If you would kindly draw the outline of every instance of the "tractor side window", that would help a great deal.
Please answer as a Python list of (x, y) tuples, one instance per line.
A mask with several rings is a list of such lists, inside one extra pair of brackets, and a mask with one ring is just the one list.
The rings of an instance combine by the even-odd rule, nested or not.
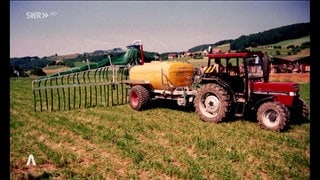
[(221, 59), (219, 58), (215, 58), (213, 62), (214, 62), (213, 64), (207, 67), (205, 67), (204, 72), (206, 74), (211, 74), (211, 73), (215, 74), (219, 74), (223, 72), (225, 71), (223, 70), (225, 70), (223, 65), (221, 63)]
[(258, 56), (256, 57), (252, 57), (247, 59), (247, 65), (248, 77), (251, 78), (262, 78), (263, 76), (263, 72), (262, 70), (260, 58)]
[[(231, 59), (228, 61), (227, 70), (228, 71), (230, 76), (241, 76), (241, 72), (242, 73), (244, 73), (244, 69), (240, 69), (241, 68), (241, 64), (240, 66), (239, 63), (237, 59)], [(243, 64), (242, 63), (242, 68), (243, 68)], [(242, 70), (242, 72), (240, 71)]]

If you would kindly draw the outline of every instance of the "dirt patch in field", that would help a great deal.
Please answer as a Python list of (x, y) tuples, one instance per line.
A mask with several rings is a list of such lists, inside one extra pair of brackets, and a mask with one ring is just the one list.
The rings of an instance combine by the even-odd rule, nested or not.
[(310, 73), (271, 73), (270, 76), (269, 81), (273, 81), (286, 82), (292, 82), (305, 83), (309, 83), (310, 81)]
[(50, 70), (43, 69), (44, 72), (48, 75), (54, 74), (60, 72), (61, 72), (65, 70), (69, 69), (71, 68), (63, 67), (65, 68), (53, 69), (48, 69)]
[(58, 168), (53, 164), (42, 164), (40, 165), (32, 165), (20, 167), (15, 167), (11, 169), (11, 177), (14, 175), (15, 179), (23, 179), (44, 178), (48, 178), (53, 175), (49, 172), (52, 172), (56, 170)]

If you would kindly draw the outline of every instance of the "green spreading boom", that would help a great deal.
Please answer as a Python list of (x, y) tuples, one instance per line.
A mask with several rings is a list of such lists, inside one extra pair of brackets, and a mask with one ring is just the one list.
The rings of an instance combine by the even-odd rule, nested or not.
[(112, 59), (110, 56), (97, 63), (93, 63), (79, 67), (77, 67), (51, 75), (39, 78), (33, 81), (32, 82), (34, 101), (34, 111), (40, 110), (41, 111), (45, 110), (49, 111), (64, 110), (68, 110), (85, 107), (84, 108), (99, 106), (113, 106), (128, 103), (128, 90), (124, 82), (124, 81), (128, 79), (128, 71), (131, 66), (136, 65), (140, 63), (140, 49), (135, 46), (129, 48), (123, 56)]

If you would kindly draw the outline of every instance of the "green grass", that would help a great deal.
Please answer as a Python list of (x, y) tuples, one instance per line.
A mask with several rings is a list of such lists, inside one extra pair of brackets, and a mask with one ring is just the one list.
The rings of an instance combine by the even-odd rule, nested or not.
[[(303, 43), (306, 42), (310, 42), (310, 36), (307, 36), (305, 37), (294, 39), (289, 40), (281, 41), (277, 43), (273, 44), (264, 45), (265, 48), (259, 48), (261, 47), (253, 48), (248, 48), (253, 51), (259, 51), (266, 52), (269, 54), (267, 55), (276, 56), (287, 56), (291, 49), (286, 49), (285, 47), (290, 45), (299, 46)], [(267, 47), (273, 47), (275, 46), (279, 46), (283, 47), (281, 49), (277, 49), (269, 48)], [(280, 55), (277, 55), (277, 51), (281, 52), (280, 53)], [(304, 56), (306, 55), (301, 55)], [(296, 54), (295, 56), (297, 56)]]
[(42, 69), (47, 70), (55, 70), (63, 68), (63, 69), (68, 68), (68, 67), (61, 65), (55, 65), (51, 66), (48, 66)]
[[(65, 71), (66, 67), (68, 69), (70, 69), (69, 67), (62, 65), (52, 65), (54, 66), (49, 66), (42, 68), (45, 70), (53, 70), (64, 69)], [(85, 62), (76, 61), (78, 62), (74, 62), (74, 67), (78, 67), (86, 65), (88, 64)], [(92, 64), (94, 64), (94, 62), (89, 63)]]
[(288, 40), (282, 41), (274, 44), (270, 44), (270, 46), (286, 46), (290, 45), (299, 46), (303, 43), (306, 42), (310, 42), (310, 36), (311, 35), (300, 38)]
[[(310, 123), (293, 124), (288, 131), (281, 133), (266, 131), (260, 128), (256, 122), (242, 119), (215, 124), (201, 121), (192, 108), (177, 107), (174, 102), (156, 101), (151, 103), (149, 108), (140, 112), (132, 110), (128, 104), (108, 107), (82, 108), (68, 111), (42, 112), (34, 112), (31, 79), (27, 78), (11, 78), (10, 83), (10, 157), (11, 179), (26, 179), (26, 177), (48, 177), (56, 179), (209, 179), (310, 179)], [(309, 105), (310, 97), (309, 92), (310, 84), (301, 84), (301, 96)], [(34, 157), (37, 165), (33, 167), (26, 166), (27, 158), (31, 153)]]
[(79, 67), (85, 65), (87, 65), (87, 63), (83, 62), (76, 61), (78, 62), (74, 62), (75, 67)]

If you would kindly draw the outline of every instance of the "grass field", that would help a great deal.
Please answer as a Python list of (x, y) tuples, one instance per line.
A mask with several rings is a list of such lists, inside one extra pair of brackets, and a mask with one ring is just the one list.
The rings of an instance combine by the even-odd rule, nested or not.
[[(10, 86), (10, 179), (25, 179), (34, 177), (58, 179), (310, 179), (310, 123), (293, 124), (288, 131), (281, 133), (270, 132), (261, 129), (255, 121), (242, 119), (228, 121), (217, 124), (202, 122), (192, 108), (187, 108), (178, 107), (175, 102), (159, 101), (153, 101), (148, 109), (138, 112), (131, 109), (128, 104), (110, 107), (85, 108), (68, 111), (46, 112), (34, 112), (31, 82), (31, 78), (11, 78)], [(310, 83), (301, 84), (301, 96), (309, 105), (310, 97), (309, 91)], [(37, 166), (26, 166), (28, 158), (32, 153)]]
[(300, 38), (289, 40), (282, 41), (277, 43), (268, 45), (269, 46), (286, 46), (290, 45), (299, 46), (303, 43), (306, 42), (310, 42), (310, 36), (311, 35)]
[[(295, 39), (287, 40), (283, 41), (273, 44), (264, 45), (263, 47), (251, 48), (247, 48), (250, 49), (252, 51), (258, 51), (267, 52), (269, 56), (270, 55), (275, 56), (280, 56), (276, 54), (278, 50), (281, 56), (287, 56), (291, 49), (286, 49), (286, 46), (292, 45), (296, 46), (300, 46), (301, 44), (306, 42), (310, 42), (310, 36), (308, 36), (304, 37)], [(310, 49), (308, 48), (304, 50), (295, 55), (292, 55), (292, 57), (296, 57), (303, 56), (301, 57), (310, 56)], [(273, 47), (276, 46), (280, 46), (283, 48), (279, 49), (270, 48), (268, 47)]]

